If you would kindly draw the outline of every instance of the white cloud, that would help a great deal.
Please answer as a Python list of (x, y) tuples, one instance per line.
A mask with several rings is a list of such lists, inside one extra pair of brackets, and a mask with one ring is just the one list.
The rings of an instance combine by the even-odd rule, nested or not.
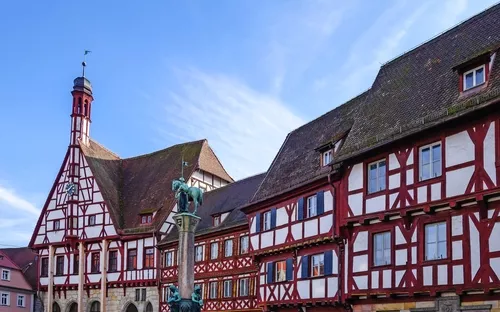
[(0, 202), (3, 202), (7, 204), (11, 207), (15, 209), (25, 211), (38, 216), (40, 212), (34, 205), (16, 194), (15, 194), (14, 190), (8, 189), (0, 186)]
[[(268, 167), (288, 133), (305, 122), (289, 110), (280, 100), (272, 96), (257, 92), (238, 80), (222, 75), (212, 75), (196, 70), (188, 70), (180, 73), (182, 84), (181, 90), (169, 93), (170, 101), (165, 107), (169, 133), (162, 132), (179, 141), (207, 138), (210, 144), (225, 167), (232, 176), (237, 179), (265, 171)], [(177, 132), (181, 135), (169, 135)]]

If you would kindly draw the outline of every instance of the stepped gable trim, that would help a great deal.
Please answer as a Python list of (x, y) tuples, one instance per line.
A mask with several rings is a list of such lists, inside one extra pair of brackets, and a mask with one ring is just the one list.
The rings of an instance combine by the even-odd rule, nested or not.
[(70, 147), (68, 147), (67, 151), (58, 173), (55, 179), (50, 191), (47, 196), (46, 200), (42, 209), (40, 212), (40, 214), (32, 235), (31, 239), (28, 245), (32, 249), (38, 233), (38, 230), (44, 217), (52, 195), (56, 189), (57, 182), (61, 176), (70, 153)]

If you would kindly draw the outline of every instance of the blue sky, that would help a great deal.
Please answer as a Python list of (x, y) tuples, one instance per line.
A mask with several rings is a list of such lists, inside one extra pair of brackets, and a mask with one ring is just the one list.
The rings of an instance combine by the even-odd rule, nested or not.
[(124, 158), (157, 150), (183, 141), (207, 138), (232, 177), (240, 178), (266, 170), (288, 132), (324, 113), (369, 88), (382, 64), (495, 3), (489, 0), (399, 1), (274, 0), (156, 1), (61, 1), (4, 1), (0, 5), (1, 50), (0, 93), (1, 97), (0, 134), (0, 244), (19, 246), (27, 244), (41, 209), (62, 162), (68, 144), (72, 81), (80, 74), (83, 49), (93, 50), (87, 60), (87, 76), (93, 84), (95, 98), (92, 114), (91, 137)]

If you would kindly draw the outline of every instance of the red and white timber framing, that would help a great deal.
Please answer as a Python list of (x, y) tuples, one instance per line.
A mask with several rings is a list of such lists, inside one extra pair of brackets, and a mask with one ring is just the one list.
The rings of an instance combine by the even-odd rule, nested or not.
[[(353, 302), (380, 300), (391, 301), (409, 297), (413, 299), (417, 296), (434, 296), (439, 293), (451, 291), (461, 295), (465, 294), (500, 295), (500, 191), (499, 187), (500, 159), (500, 115), (496, 112), (479, 116), (472, 116), (424, 133), (388, 147), (383, 153), (373, 154), (361, 161), (349, 163), (340, 185), (342, 196), (338, 213), (340, 232), (345, 240), (345, 265), (343, 275), (344, 298)], [(445, 231), (441, 239), (445, 241), (446, 251), (441, 259), (427, 261), (425, 225), (443, 222)], [(422, 181), (420, 151), (423, 146), (440, 143), (440, 175)], [(386, 190), (368, 194), (368, 164), (384, 159), (386, 164), (385, 179)], [(390, 232), (390, 260), (387, 265), (374, 266), (374, 235), (383, 232)]]
[[(206, 311), (261, 311), (257, 308), (256, 285), (257, 270), (248, 251), (242, 254), (240, 245), (242, 237), (248, 237), (248, 228), (245, 224), (219, 231), (215, 230), (208, 234), (196, 237), (194, 246), (202, 248), (202, 260), (195, 262), (195, 284), (201, 285), (202, 289), (204, 305), (202, 309)], [(170, 285), (177, 282), (177, 242), (173, 242), (160, 247), (162, 255), (160, 285), (161, 283), (160, 312), (170, 311), (167, 302)], [(232, 256), (225, 257), (225, 244), (227, 240), (232, 240)], [(224, 281), (231, 281), (231, 292), (229, 296), (224, 295)], [(217, 255), (216, 259), (211, 259), (211, 247), (213, 243), (217, 244)], [(216, 295), (211, 294), (210, 289), (216, 283)], [(242, 279), (246, 285), (247, 291), (240, 289)], [(171, 265), (167, 265), (167, 257), (171, 257)]]
[[(250, 228), (250, 248), (259, 269), (258, 282), (258, 304), (264, 311), (277, 310), (307, 306), (311, 311), (335, 308), (339, 303), (339, 255), (343, 249), (334, 240), (335, 209), (336, 205), (335, 187), (325, 178), (321, 180), (287, 194), (274, 198), (255, 207), (251, 207), (247, 212)], [(311, 258), (315, 255), (321, 255), (324, 260), (324, 271), (314, 277)], [(308, 197), (313, 197), (316, 204), (316, 215), (309, 216), (308, 209)], [(281, 264), (285, 271), (281, 279), (277, 282), (276, 271)], [(269, 225), (265, 225), (269, 216), (271, 220)]]

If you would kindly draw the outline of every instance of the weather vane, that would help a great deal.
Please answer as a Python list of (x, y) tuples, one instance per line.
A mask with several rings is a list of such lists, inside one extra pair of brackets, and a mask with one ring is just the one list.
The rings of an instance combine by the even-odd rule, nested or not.
[(181, 176), (184, 180), (184, 176), (183, 173), (184, 167), (187, 167), (188, 166), (188, 162), (184, 161), (184, 160), (182, 157), (181, 164)]
[(84, 59), (82, 63), (82, 77), (85, 77), (85, 73), (86, 61), (86, 55), (92, 52), (93, 51), (88, 50), (84, 50)]

